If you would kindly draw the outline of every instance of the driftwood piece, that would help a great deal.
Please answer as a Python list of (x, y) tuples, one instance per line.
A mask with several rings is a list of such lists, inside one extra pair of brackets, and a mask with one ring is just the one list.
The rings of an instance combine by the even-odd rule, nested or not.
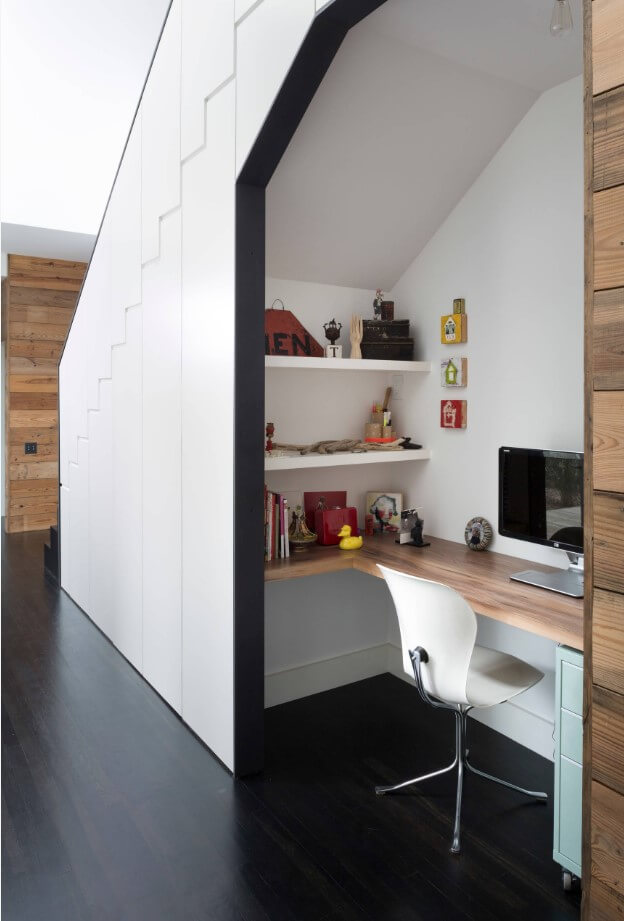
[(289, 451), (298, 453), (303, 456), (316, 453), (322, 455), (333, 454), (339, 452), (362, 453), (373, 451), (389, 451), (403, 450), (400, 439), (384, 444), (364, 442), (356, 439), (345, 439), (341, 440), (331, 440), (321, 441), (308, 445), (302, 445), (279, 443), (274, 443), (274, 448), (281, 451)]

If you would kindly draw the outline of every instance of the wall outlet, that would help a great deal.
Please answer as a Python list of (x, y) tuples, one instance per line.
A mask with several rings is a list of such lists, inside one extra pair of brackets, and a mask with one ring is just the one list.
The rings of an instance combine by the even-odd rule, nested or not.
[(24, 453), (27, 455), (37, 454), (37, 442), (26, 442), (24, 446)]
[(404, 381), (404, 374), (393, 373), (389, 375), (389, 384), (392, 388), (391, 402), (399, 401), (403, 399)]

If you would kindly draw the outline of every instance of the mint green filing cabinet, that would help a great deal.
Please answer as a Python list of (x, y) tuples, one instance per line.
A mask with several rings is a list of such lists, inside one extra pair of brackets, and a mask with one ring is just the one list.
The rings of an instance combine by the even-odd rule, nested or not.
[(574, 877), (581, 877), (582, 817), (582, 749), (583, 737), (582, 714), (583, 692), (583, 656), (579, 651), (560, 645), (556, 651), (555, 755), (554, 824), (553, 858), (562, 867), (564, 888), (571, 888)]

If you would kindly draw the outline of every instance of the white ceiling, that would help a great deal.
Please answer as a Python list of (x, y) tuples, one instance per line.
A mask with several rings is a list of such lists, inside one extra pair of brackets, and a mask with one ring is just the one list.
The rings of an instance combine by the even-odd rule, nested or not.
[(389, 0), (366, 20), (366, 28), (405, 43), (417, 49), (428, 51), (486, 74), (504, 79), (541, 92), (582, 73), (582, 19), (581, 0), (569, 0), (575, 29), (569, 35), (553, 38), (548, 31), (554, 0)]
[(390, 289), (443, 222), (542, 91), (582, 72), (580, 0), (572, 0), (575, 33), (556, 39), (549, 34), (551, 0), (390, 0), (348, 34), (298, 129), (267, 190), (267, 271), (270, 276), (358, 287)]
[(2, 42), (1, 83), (2, 128), (1, 147), (2, 169), (1, 192), (3, 222), (89, 234), (96, 234), (168, 4), (168, 0), (2, 0)]

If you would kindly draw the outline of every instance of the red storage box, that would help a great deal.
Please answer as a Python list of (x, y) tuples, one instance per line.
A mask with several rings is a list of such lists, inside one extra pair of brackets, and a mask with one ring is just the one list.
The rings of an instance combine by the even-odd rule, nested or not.
[(318, 536), (318, 543), (322, 545), (336, 545), (341, 541), (337, 535), (344, 525), (350, 525), (352, 536), (359, 536), (359, 531), (357, 521), (357, 510), (353, 507), (345, 507), (325, 510), (317, 510), (315, 513), (315, 531)]

